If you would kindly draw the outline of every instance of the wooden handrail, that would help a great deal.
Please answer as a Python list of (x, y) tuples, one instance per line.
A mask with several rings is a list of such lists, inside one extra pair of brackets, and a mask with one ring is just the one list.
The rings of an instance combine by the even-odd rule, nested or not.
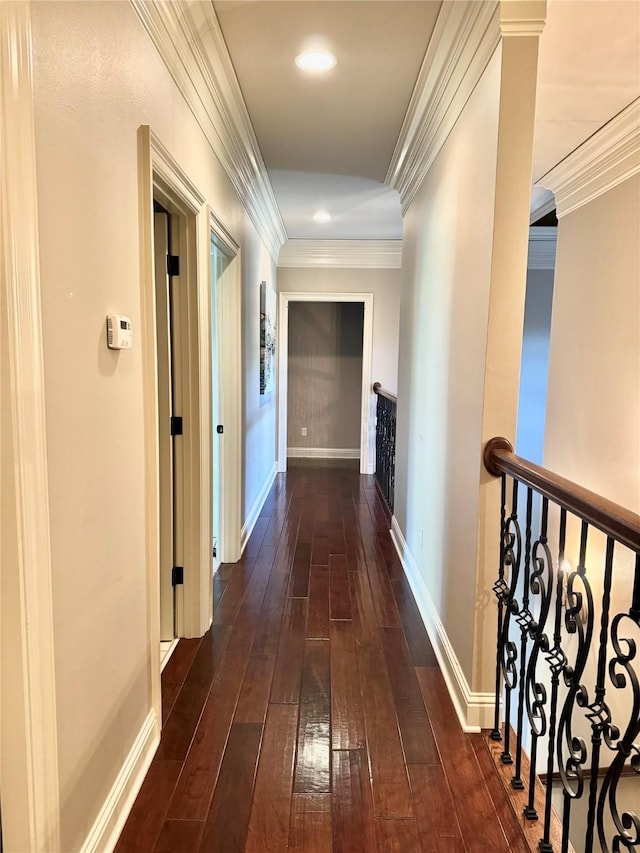
[(486, 443), (483, 456), (485, 467), (490, 474), (498, 476), (504, 473), (531, 487), (541, 494), (572, 513), (582, 518), (603, 532), (640, 554), (640, 516), (635, 513), (584, 488), (548, 470), (514, 454), (512, 444), (504, 437), (494, 437)]
[(384, 397), (388, 399), (392, 402), (397, 404), (397, 396), (382, 387), (380, 382), (375, 382), (373, 385), (373, 392), (378, 395)]

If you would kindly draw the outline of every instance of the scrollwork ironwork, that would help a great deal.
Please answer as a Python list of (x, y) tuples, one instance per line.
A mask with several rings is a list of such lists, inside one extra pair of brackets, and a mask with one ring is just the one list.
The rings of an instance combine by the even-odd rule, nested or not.
[[(633, 663), (637, 655), (637, 644), (633, 637), (621, 635), (622, 625), (629, 624), (629, 630), (640, 628), (640, 617), (622, 612), (614, 617), (611, 627), (611, 642), (614, 654), (608, 665), (609, 679), (615, 689), (623, 689), (630, 685), (632, 700), (632, 707), (624, 734), (620, 735), (620, 728), (608, 721), (604, 728), (604, 738), (609, 748), (616, 751), (616, 755), (606, 774), (600, 790), (596, 815), (598, 836), (602, 850), (606, 852), (619, 853), (623, 850), (635, 850), (640, 841), (640, 818), (633, 812), (620, 811), (617, 801), (618, 787), (622, 772), (627, 761), (635, 772), (640, 774), (640, 744), (636, 742), (640, 734), (640, 683)], [(609, 813), (614, 826), (614, 834), (609, 845), (606, 837), (605, 820), (605, 806), (608, 801)]]

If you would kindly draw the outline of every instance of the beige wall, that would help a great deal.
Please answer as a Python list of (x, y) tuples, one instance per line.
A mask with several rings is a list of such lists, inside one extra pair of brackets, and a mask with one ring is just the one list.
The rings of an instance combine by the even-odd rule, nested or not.
[[(289, 306), (288, 376), (287, 391), (288, 413), (288, 446), (292, 448), (316, 448), (360, 450), (362, 386), (363, 303), (291, 302)], [(300, 432), (304, 426), (309, 431), (305, 437)]]
[(401, 270), (367, 269), (279, 268), (278, 273), (278, 292), (293, 292), (374, 293), (373, 316), (373, 334), (372, 375), (375, 381), (380, 381), (383, 386), (394, 393), (397, 389), (398, 373), (398, 336), (401, 284)]
[[(55, 3), (33, 3), (35, 106), (51, 528), (56, 677), (63, 851), (79, 850), (150, 708), (148, 661), (159, 652), (148, 647), (145, 563), (145, 489), (142, 385), (141, 315), (137, 140), (138, 126), (148, 123), (240, 243), (242, 252), (246, 447), (243, 492), (245, 510), (253, 504), (275, 461), (275, 403), (259, 406), (259, 281), (275, 279), (275, 268), (229, 182), (128, 2)], [(129, 314), (133, 323), (134, 347), (119, 354), (106, 348), (105, 315), (111, 311)]]

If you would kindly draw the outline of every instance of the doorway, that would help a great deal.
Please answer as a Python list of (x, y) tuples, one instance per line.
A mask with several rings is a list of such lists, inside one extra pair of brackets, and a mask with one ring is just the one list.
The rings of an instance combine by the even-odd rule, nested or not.
[(373, 427), (375, 420), (375, 396), (372, 391), (371, 367), (373, 339), (373, 293), (328, 293), (306, 292), (284, 292), (279, 294), (278, 371), (278, 470), (282, 472), (287, 471), (287, 450), (289, 446), (288, 414), (289, 384), (289, 308), (291, 302), (324, 303), (351, 303), (362, 306), (363, 313), (362, 350), (362, 360), (360, 384), (360, 411), (358, 452), (360, 463), (360, 472), (364, 474), (373, 474), (375, 462), (374, 444), (375, 440), (375, 431)]

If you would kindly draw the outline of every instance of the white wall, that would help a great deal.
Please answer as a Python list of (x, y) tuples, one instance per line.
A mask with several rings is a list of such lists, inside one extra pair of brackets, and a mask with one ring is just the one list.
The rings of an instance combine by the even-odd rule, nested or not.
[[(63, 850), (79, 850), (150, 708), (148, 664), (157, 649), (148, 649), (145, 562), (145, 496), (142, 374), (137, 129), (148, 123), (241, 244), (243, 270), (243, 350), (245, 442), (244, 507), (252, 505), (275, 461), (275, 403), (259, 408), (259, 281), (275, 278), (275, 266), (246, 215), (232, 187), (128, 2), (56, 3), (33, 3), (34, 75), (48, 451), (55, 634), (55, 652)], [(127, 313), (133, 320), (134, 349), (118, 354), (105, 348), (105, 315), (111, 311)]]
[(635, 176), (559, 220), (551, 338), (544, 464), (553, 470), (637, 512), (640, 508), (640, 258), (640, 177)]
[(403, 245), (403, 293), (400, 327), (395, 515), (416, 564), (418, 572), (470, 682), (472, 668), (473, 630), (476, 591), (475, 576), (478, 545), (477, 526), (486, 349), (492, 251), (492, 237), (497, 150), (500, 62), (497, 54), (482, 78), (405, 217)]
[(311, 268), (278, 268), (278, 292), (320, 292), (374, 293), (372, 374), (375, 381), (380, 381), (383, 387), (395, 393), (397, 389), (398, 375), (398, 335), (401, 287), (401, 271), (391, 269), (359, 269), (339, 268), (333, 269)]

